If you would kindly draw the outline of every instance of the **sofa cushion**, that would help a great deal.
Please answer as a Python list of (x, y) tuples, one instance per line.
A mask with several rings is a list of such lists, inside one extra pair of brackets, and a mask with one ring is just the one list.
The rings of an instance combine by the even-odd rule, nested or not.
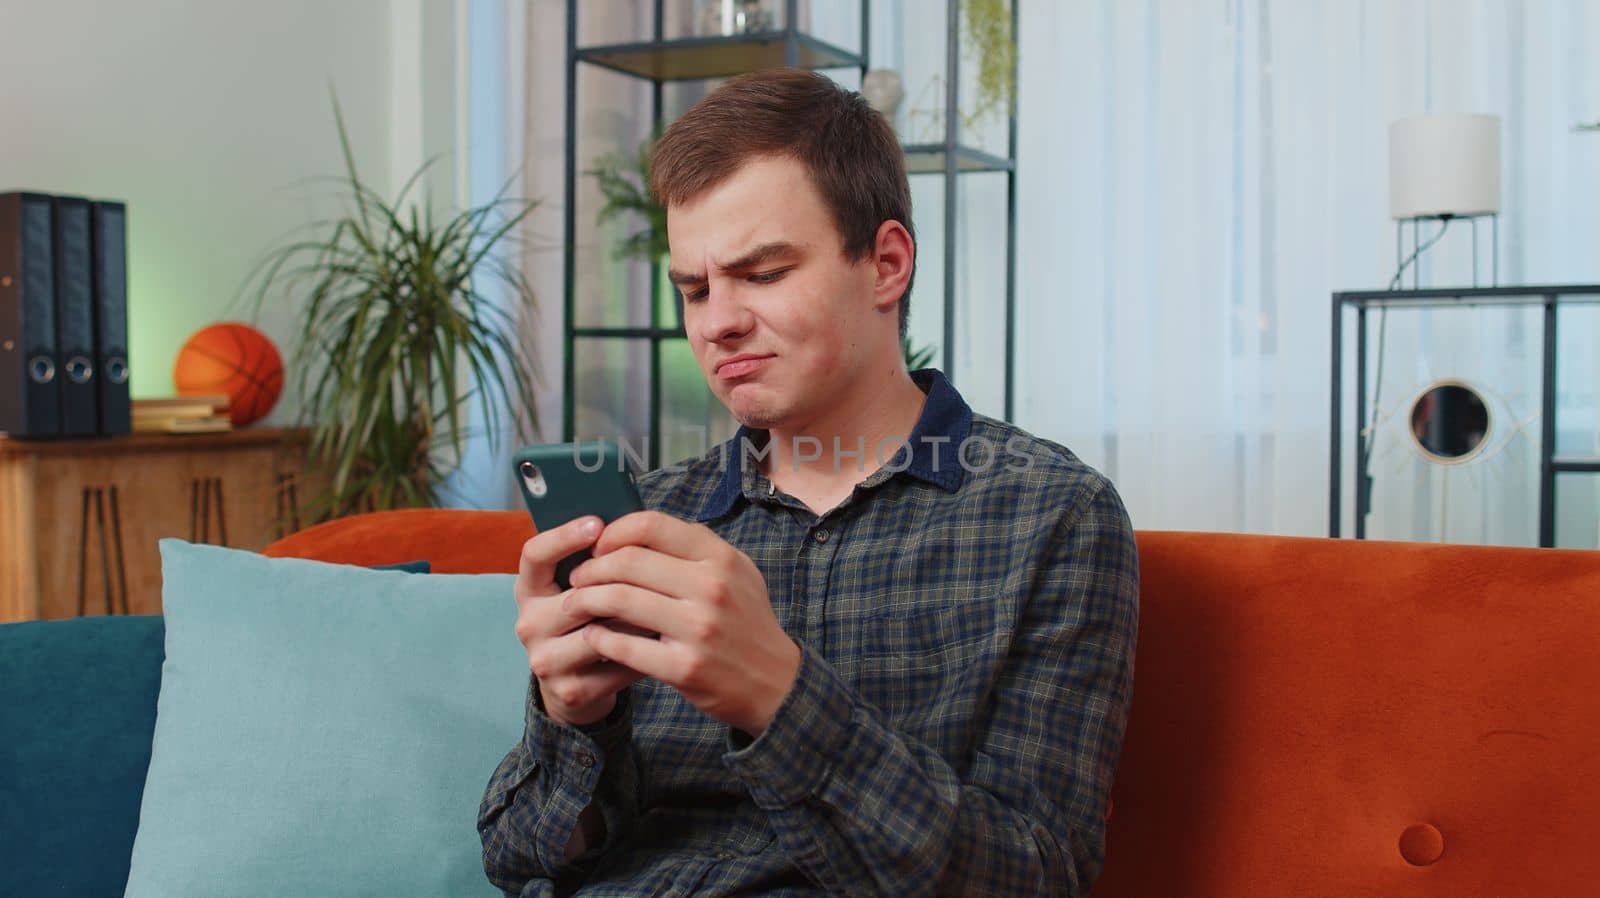
[(496, 894), (483, 875), (475, 821), (478, 801), (495, 765), (518, 737), (528, 677), (525, 655), (512, 630), (516, 614), (509, 575), (440, 575), (421, 577), (162, 540), (166, 647), (153, 747), (127, 889), (128, 896), (249, 895)]
[(150, 752), (163, 654), (163, 625), (159, 616), (121, 616), (0, 624), (0, 895), (122, 896)]
[(1094, 886), (1094, 898), (1265, 896), (1563, 896), (1596, 894), (1593, 844), (1600, 805), (1600, 713), (1594, 685), (1600, 661), (1600, 552), (1587, 551), (1141, 531), (1141, 612), (1131, 716), (1113, 792), (1104, 877)]
[(522, 544), (535, 534), (529, 515), (522, 511), (491, 511), (431, 508), (390, 510), (353, 515), (319, 524), (290, 535), (265, 547), (261, 553), (275, 557), (297, 557), (354, 564), (377, 564), (404, 558), (428, 558), (435, 573), (516, 573)]

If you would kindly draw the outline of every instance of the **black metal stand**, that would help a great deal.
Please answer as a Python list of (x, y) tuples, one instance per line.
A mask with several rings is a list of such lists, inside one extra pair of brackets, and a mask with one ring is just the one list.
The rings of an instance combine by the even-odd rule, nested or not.
[(1512, 307), (1536, 305), (1543, 308), (1540, 460), (1539, 547), (1555, 546), (1556, 476), (1561, 473), (1600, 473), (1600, 458), (1556, 457), (1557, 328), (1559, 306), (1600, 304), (1600, 285), (1551, 285), (1336, 292), (1332, 295), (1329, 537), (1341, 536), (1343, 510), (1341, 493), (1342, 443), (1343, 331), (1347, 311), (1354, 307), (1357, 317), (1354, 428), (1355, 484), (1354, 538), (1365, 539), (1371, 486), (1367, 463), (1367, 447), (1376, 434), (1367, 434), (1367, 313), (1369, 309), (1452, 307)]

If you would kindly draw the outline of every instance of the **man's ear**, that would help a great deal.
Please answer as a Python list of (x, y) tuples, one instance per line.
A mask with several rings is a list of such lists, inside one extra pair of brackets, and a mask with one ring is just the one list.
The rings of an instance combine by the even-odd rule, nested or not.
[(903, 224), (895, 220), (887, 220), (882, 223), (877, 231), (872, 259), (874, 264), (874, 304), (881, 312), (891, 308), (901, 299), (912, 276), (915, 258), (915, 245), (909, 233)]

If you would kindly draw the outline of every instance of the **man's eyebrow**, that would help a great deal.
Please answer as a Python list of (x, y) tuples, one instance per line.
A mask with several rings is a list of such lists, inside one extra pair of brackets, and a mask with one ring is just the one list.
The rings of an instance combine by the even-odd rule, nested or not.
[[(775, 241), (758, 246), (741, 256), (720, 266), (725, 270), (742, 271), (753, 268), (779, 257), (798, 255), (798, 247), (789, 241)], [(700, 284), (706, 282), (706, 275), (702, 273), (689, 273), (670, 269), (668, 275), (669, 281), (676, 285)]]

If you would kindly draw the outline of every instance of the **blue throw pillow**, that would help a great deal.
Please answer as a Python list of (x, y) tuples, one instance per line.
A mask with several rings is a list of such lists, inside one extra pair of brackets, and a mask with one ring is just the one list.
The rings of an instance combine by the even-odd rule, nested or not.
[[(82, 898), (124, 895), (150, 754), (163, 661), (164, 623), (160, 615), (104, 616), (0, 625), (0, 756), (0, 896), (67, 895)], [(431, 568), (425, 559), (378, 568), (428, 574)]]
[(526, 656), (512, 631), (516, 616), (511, 574), (419, 576), (296, 559), (280, 559), (168, 539), (162, 541), (166, 642), (155, 734), (126, 894), (131, 898), (200, 896), (497, 895), (482, 871), (475, 812), (493, 768), (520, 736), (528, 676)]
[(159, 616), (121, 616), (0, 624), (0, 896), (60, 895), (87, 898), (123, 895), (151, 746), (163, 655), (163, 625)]

